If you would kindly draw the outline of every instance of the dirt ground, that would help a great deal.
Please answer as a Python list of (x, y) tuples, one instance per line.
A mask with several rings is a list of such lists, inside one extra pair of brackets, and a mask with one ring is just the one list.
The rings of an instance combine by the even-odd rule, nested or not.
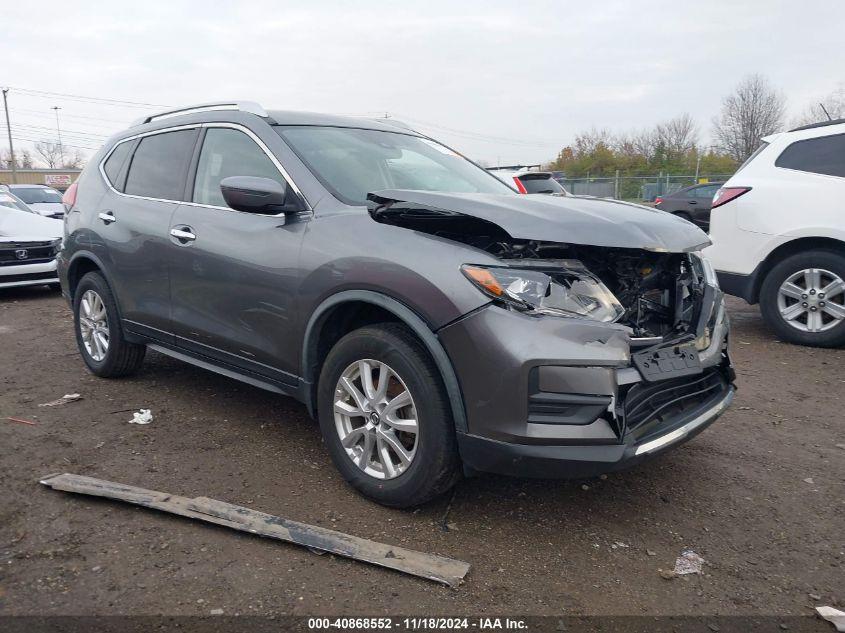
[[(732, 409), (708, 430), (680, 448), (635, 469), (588, 482), (518, 480), (489, 476), (460, 483), (443, 529), (449, 499), (440, 499), (414, 512), (384, 509), (355, 494), (338, 476), (322, 446), (318, 428), (296, 402), (150, 352), (140, 374), (124, 380), (102, 380), (87, 373), (75, 347), (69, 308), (56, 292), (38, 288), (0, 293), (0, 614), (146, 614), (195, 615), (221, 609), (227, 614), (611, 614), (709, 614), (810, 615), (814, 604), (845, 605), (845, 421), (845, 350), (809, 349), (780, 343), (761, 321), (757, 308), (731, 300), (734, 356), (740, 388)], [(40, 475), (73, 472), (188, 496), (207, 496), (389, 543), (466, 560), (473, 565), (464, 585), (455, 590), (364, 564), (127, 505), (57, 492), (37, 484)], [(705, 574), (667, 580), (660, 576), (688, 546), (706, 559)], [(151, 408), (155, 419), (148, 427), (128, 424), (132, 409)], [(82, 393), (83, 400), (52, 409), (36, 406), (71, 392)], [(6, 416), (35, 420), (37, 425), (13, 424)]]

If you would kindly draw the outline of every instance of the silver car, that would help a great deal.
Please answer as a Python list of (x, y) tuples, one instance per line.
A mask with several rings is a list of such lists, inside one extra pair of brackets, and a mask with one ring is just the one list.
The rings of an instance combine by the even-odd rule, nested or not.
[(9, 186), (10, 191), (30, 207), (34, 211), (40, 215), (52, 218), (63, 218), (65, 213), (65, 208), (62, 202), (62, 194), (57, 190), (45, 185), (23, 184), (14, 184)]

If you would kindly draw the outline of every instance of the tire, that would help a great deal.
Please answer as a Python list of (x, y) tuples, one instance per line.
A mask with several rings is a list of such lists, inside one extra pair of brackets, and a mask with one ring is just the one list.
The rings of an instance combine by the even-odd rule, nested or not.
[[(836, 347), (845, 345), (845, 255), (838, 252), (825, 250), (812, 250), (790, 256), (776, 264), (767, 274), (762, 285), (760, 295), (761, 312), (765, 321), (782, 339), (795, 344), (822, 347)], [(825, 287), (829, 289), (837, 277), (840, 283), (836, 284), (837, 290), (825, 293), (819, 291)], [(791, 314), (798, 314), (797, 318), (787, 319)], [(782, 309), (787, 311), (786, 317), (782, 313)], [(784, 286), (789, 281), (793, 286)]]
[[(80, 281), (74, 293), (73, 309), (75, 333), (78, 347), (84, 361), (91, 372), (100, 377), (111, 378), (124, 376), (134, 373), (142, 364), (146, 350), (145, 346), (127, 342), (119, 320), (117, 306), (110, 288), (101, 274), (97, 272), (88, 272)], [(108, 345), (103, 349), (102, 336), (91, 336), (88, 327), (82, 324), (97, 321), (99, 334), (104, 334)], [(99, 309), (100, 303), (105, 312), (104, 318), (92, 319), (87, 316), (86, 308), (92, 310), (94, 314), (101, 314)], [(87, 343), (83, 330), (88, 331)], [(96, 296), (101, 302), (92, 301)]]
[[(424, 347), (407, 327), (393, 322), (364, 327), (347, 334), (331, 349), (322, 367), (318, 385), (318, 416), (322, 434), (334, 464), (347, 482), (364, 495), (384, 505), (403, 508), (421, 504), (449, 490), (459, 478), (459, 461), (452, 413), (440, 373)], [(397, 410), (379, 403), (383, 374), (391, 377), (384, 381), (386, 394), (381, 394), (381, 402), (396, 402), (396, 394), (406, 390), (410, 395), (410, 404)], [(383, 434), (401, 441), (406, 454), (412, 455), (409, 464), (404, 465)], [(350, 381), (364, 399), (366, 407), (357, 407), (351, 393), (338, 382), (351, 375)], [(361, 361), (367, 361), (372, 379), (370, 386), (374, 399), (366, 399)], [(392, 423), (407, 423), (409, 414), (416, 420), (416, 433), (399, 431)], [(335, 403), (345, 399), (344, 407), (365, 414), (345, 416), (335, 411)], [(363, 457), (368, 435), (372, 436), (367, 457)], [(341, 443), (341, 433), (347, 433), (348, 449)], [(373, 429), (373, 411), (378, 414)], [(389, 444), (386, 457), (381, 451)]]

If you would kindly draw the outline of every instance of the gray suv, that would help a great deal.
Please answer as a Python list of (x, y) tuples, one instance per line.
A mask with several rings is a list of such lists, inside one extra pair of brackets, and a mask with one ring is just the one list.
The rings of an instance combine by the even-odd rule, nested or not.
[(109, 140), (66, 194), (67, 213), (59, 269), (64, 294), (72, 304), (78, 348), (91, 372), (104, 377), (126, 376), (140, 367), (147, 348), (301, 401), (317, 419), (335, 466), (353, 487), (383, 504), (403, 507), (421, 503), (449, 489), (462, 473), (491, 472), (533, 477), (586, 477), (635, 464), (697, 434), (725, 410), (734, 395), (733, 374), (727, 348), (728, 320), (714, 273), (699, 251), (710, 242), (694, 225), (662, 212), (621, 202), (588, 198), (521, 195), (455, 151), (396, 122), (265, 110), (251, 102), (202, 105), (147, 117)]

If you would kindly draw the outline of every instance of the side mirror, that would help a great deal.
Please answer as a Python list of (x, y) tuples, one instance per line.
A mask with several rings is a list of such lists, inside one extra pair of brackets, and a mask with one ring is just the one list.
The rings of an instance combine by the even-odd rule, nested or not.
[(221, 192), (227, 205), (233, 209), (244, 212), (274, 214), (299, 211), (298, 205), (286, 205), (287, 193), (287, 186), (269, 178), (245, 176), (232, 176), (223, 179), (220, 183)]

